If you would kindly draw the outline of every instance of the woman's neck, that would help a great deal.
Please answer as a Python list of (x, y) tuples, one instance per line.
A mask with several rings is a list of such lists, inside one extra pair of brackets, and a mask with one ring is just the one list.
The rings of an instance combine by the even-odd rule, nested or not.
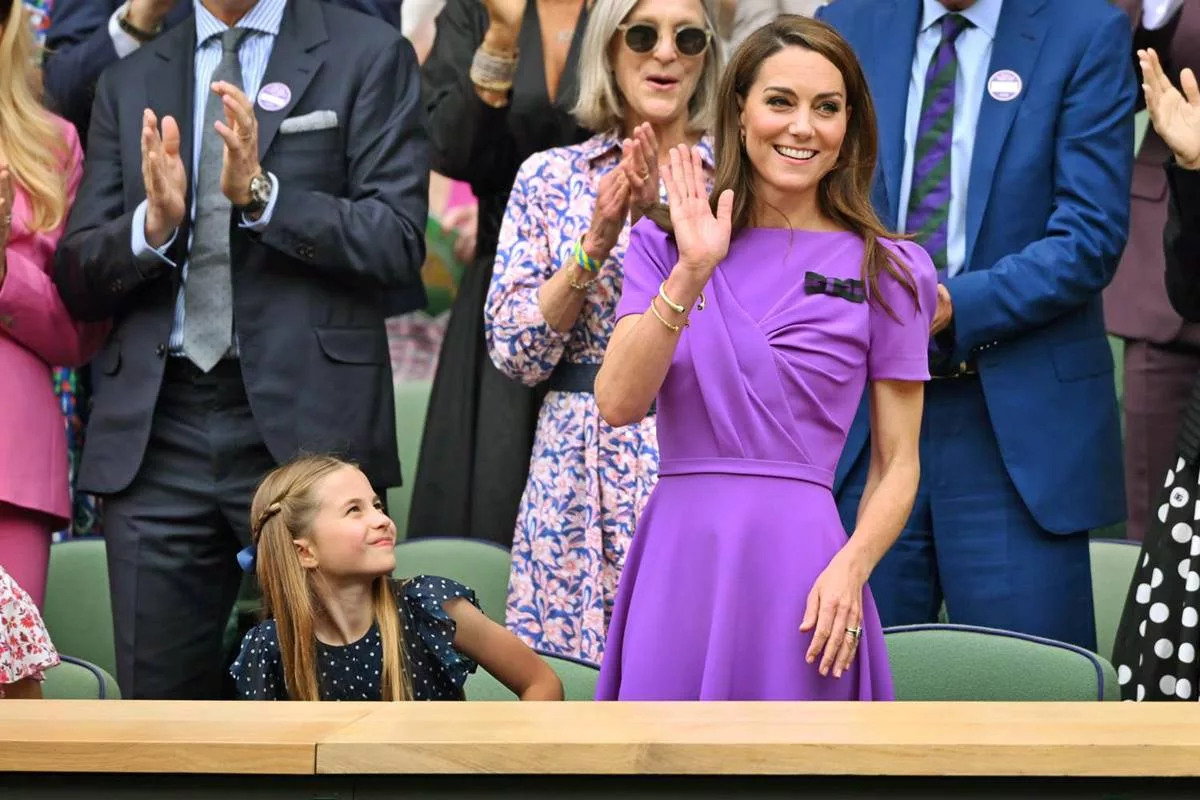
[(318, 596), (324, 611), (314, 621), (314, 633), (320, 642), (336, 646), (351, 644), (366, 635), (373, 622), (373, 582), (356, 581), (351, 583), (339, 584), (328, 582), (318, 588)]
[(756, 192), (758, 199), (752, 211), (751, 220), (752, 227), (765, 228), (786, 228), (794, 230), (830, 231), (839, 229), (826, 216), (820, 208), (816, 188), (799, 194), (781, 192), (773, 188), (759, 185)]

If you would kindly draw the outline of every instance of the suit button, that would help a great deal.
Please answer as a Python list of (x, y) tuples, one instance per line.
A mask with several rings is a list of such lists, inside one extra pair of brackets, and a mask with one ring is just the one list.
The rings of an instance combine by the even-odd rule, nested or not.
[(120, 292), (123, 288), (123, 284), (122, 280), (118, 278), (113, 280), (110, 285), (111, 291), (116, 292)]
[(155, 351), (156, 355), (160, 358), (162, 358), (166, 355), (167, 349), (166, 345), (162, 343), (156, 344)]

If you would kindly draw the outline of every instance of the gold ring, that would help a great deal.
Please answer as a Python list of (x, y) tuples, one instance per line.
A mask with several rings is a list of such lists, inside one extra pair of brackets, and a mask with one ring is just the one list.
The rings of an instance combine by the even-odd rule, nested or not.
[(650, 170), (646, 169), (640, 176), (642, 180), (647, 180), (650, 176)]
[(861, 637), (862, 633), (862, 627), (847, 627), (846, 632), (857, 641)]

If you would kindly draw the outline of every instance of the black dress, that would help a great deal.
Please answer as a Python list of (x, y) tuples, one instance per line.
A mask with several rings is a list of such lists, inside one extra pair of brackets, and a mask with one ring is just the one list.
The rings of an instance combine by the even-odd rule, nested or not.
[[(397, 599), (406, 654), (406, 670), (411, 677), (413, 700), (464, 700), (463, 687), (468, 675), (477, 669), (474, 662), (454, 649), (455, 623), (443, 610), (444, 603), (454, 598), (465, 598), (478, 607), (474, 591), (450, 579), (428, 576), (421, 576), (402, 582), (392, 581)], [(374, 624), (359, 641), (343, 646), (333, 646), (317, 642), (318, 681), (321, 701), (381, 701), (382, 651), (378, 626)], [(238, 698), (248, 700), (288, 700), (275, 621), (267, 620), (251, 629), (244, 637), (240, 652), (229, 670), (236, 684)]]
[[(1113, 659), (1124, 700), (1200, 700), (1200, 383), (1198, 379), (1181, 422), (1176, 461), (1166, 475), (1157, 510), (1148, 527), (1116, 637)], [(1167, 293), (1175, 310), (1188, 322), (1200, 322), (1200, 171), (1183, 170), (1172, 164), (1167, 167), (1171, 195), (1164, 238)]]
[(586, 9), (580, 13), (555, 102), (548, 98), (536, 1), (529, 0), (518, 43), (520, 58), (508, 106), (494, 110), (479, 98), (468, 76), (474, 53), (489, 26), (482, 0), (450, 0), (438, 18), (435, 43), (422, 72), (434, 170), (450, 178), (469, 182), (479, 202), (477, 258), (463, 275), (451, 313), (433, 385), (412, 497), (408, 531), (409, 538), (445, 536), (483, 539), (511, 546), (520, 499), (525, 486), (538, 412), (545, 393), (545, 387), (529, 388), (503, 375), (490, 361), (483, 332), (483, 309), (491, 277), (500, 224), (515, 176), (523, 160), (542, 150), (581, 142), (591, 134), (577, 125), (569, 112), (577, 96), (577, 59), (586, 22)]

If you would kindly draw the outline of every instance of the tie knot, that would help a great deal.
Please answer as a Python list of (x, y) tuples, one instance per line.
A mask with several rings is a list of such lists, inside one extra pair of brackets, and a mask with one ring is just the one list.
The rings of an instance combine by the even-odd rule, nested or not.
[(230, 28), (220, 33), (219, 36), (224, 54), (237, 53), (241, 43), (251, 31), (249, 28)]
[(953, 43), (963, 31), (972, 26), (972, 23), (962, 15), (955, 13), (950, 13), (941, 18), (942, 38), (943, 42), (949, 43)]

